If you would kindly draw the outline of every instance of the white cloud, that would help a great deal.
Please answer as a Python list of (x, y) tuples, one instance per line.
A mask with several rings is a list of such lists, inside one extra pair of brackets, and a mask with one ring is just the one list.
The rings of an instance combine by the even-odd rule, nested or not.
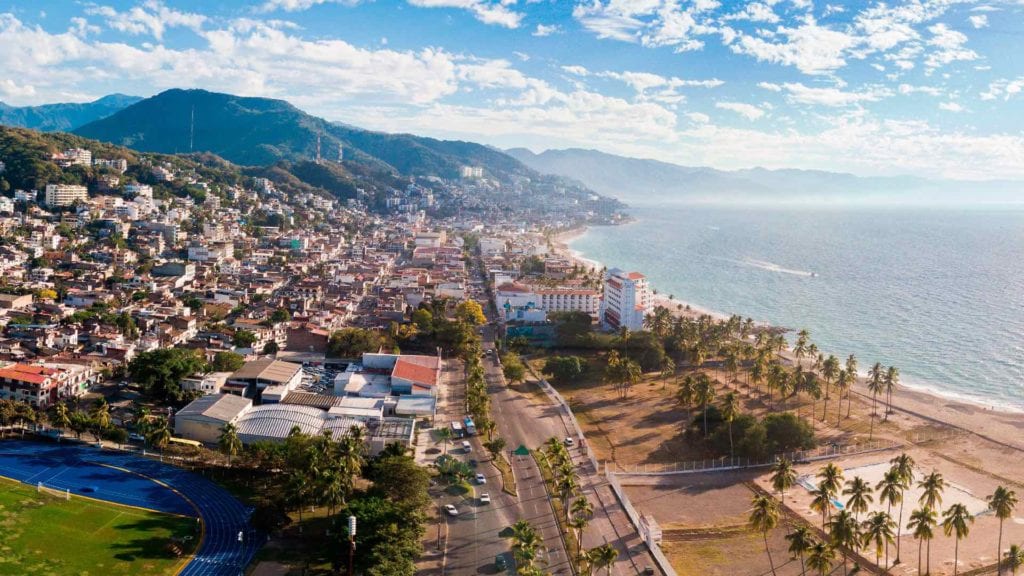
[(575, 5), (572, 16), (585, 28), (601, 38), (637, 43), (649, 47), (671, 47), (678, 52), (702, 49), (705, 43), (699, 37), (716, 33), (718, 29), (711, 25), (713, 18), (708, 12), (718, 6), (718, 2), (702, 1), (684, 7), (681, 0), (603, 0), (587, 0)]
[(928, 41), (929, 46), (934, 47), (933, 51), (927, 55), (925, 63), (927, 68), (932, 69), (958, 61), (970, 61), (978, 58), (977, 53), (964, 46), (968, 39), (966, 35), (950, 28), (946, 24), (940, 23), (929, 27), (928, 31), (932, 33), (932, 37)]
[(206, 16), (195, 13), (181, 12), (167, 7), (158, 0), (147, 0), (147, 1), (126, 11), (121, 12), (109, 6), (93, 6), (85, 9), (85, 14), (100, 16), (106, 19), (107, 26), (115, 30), (134, 35), (148, 34), (161, 41), (164, 33), (168, 28), (185, 27), (198, 32), (207, 20)]
[(538, 24), (532, 35), (538, 37), (545, 37), (561, 33), (562, 31), (561, 27), (557, 25), (548, 25)]
[(876, 102), (889, 95), (889, 91), (884, 88), (877, 87), (857, 92), (844, 91), (834, 87), (812, 87), (799, 83), (785, 83), (780, 86), (787, 92), (787, 100), (791, 103), (832, 107), (839, 107), (868, 102)]
[(698, 124), (706, 124), (711, 121), (710, 117), (706, 114), (698, 112), (691, 112), (686, 114), (686, 117), (692, 121)]
[(979, 96), (982, 100), (989, 101), (995, 100), (1000, 98), (1008, 100), (1024, 91), (1024, 75), (1013, 80), (1002, 78), (991, 83), (986, 91), (979, 94)]
[(772, 38), (768, 40), (748, 35), (742, 35), (728, 47), (734, 52), (751, 56), (758, 60), (796, 67), (802, 72), (809, 75), (829, 73), (845, 66), (848, 51), (857, 45), (858, 39), (850, 34), (818, 25), (811, 17), (806, 22), (795, 28), (779, 26)]
[(774, 92), (781, 92), (783, 89), (781, 85), (775, 83), (765, 82), (760, 82), (756, 85), (763, 89), (768, 90)]
[(932, 96), (941, 96), (945, 93), (941, 89), (930, 86), (916, 86), (904, 83), (898, 86), (899, 93), (904, 95), (911, 94), (920, 93)]
[(723, 20), (735, 20), (770, 23), (776, 23), (780, 21), (779, 16), (775, 13), (770, 5), (760, 2), (751, 2), (744, 7), (741, 11), (725, 16)]
[(716, 102), (715, 105), (716, 108), (722, 109), (734, 112), (746, 118), (751, 121), (757, 120), (765, 115), (765, 111), (757, 106), (745, 103), (733, 102)]
[(561, 69), (566, 72), (575, 75), (585, 77), (589, 75), (590, 73), (588, 69), (582, 66), (576, 65), (568, 65), (566, 66), (562, 66)]
[(987, 27), (989, 24), (988, 20), (988, 16), (984, 14), (978, 15), (973, 15), (969, 17), (969, 21), (975, 29), (979, 29)]
[(425, 8), (450, 8), (461, 9), (469, 11), (480, 21), (486, 24), (491, 24), (509, 28), (518, 28), (524, 15), (512, 10), (502, 2), (488, 2), (481, 0), (407, 0), (410, 5)]
[(950, 101), (940, 103), (938, 107), (942, 110), (957, 113), (962, 112), (965, 110), (961, 104), (954, 102)]

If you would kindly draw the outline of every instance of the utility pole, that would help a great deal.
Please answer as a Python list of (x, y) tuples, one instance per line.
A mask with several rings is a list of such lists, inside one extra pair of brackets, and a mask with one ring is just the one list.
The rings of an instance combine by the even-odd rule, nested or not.
[(348, 525), (349, 541), (350, 545), (349, 549), (348, 570), (348, 576), (354, 576), (354, 556), (356, 544), (355, 545), (355, 540), (357, 521), (356, 517), (353, 515), (348, 516)]

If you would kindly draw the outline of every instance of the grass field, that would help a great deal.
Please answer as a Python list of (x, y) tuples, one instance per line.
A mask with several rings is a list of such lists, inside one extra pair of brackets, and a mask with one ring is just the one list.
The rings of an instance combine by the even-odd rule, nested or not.
[[(39, 493), (30, 486), (0, 478), (0, 575), (86, 576), (137, 575), (168, 575), (176, 573), (194, 547), (196, 523), (194, 519), (141, 510), (72, 496), (71, 501)], [(182, 538), (193, 535), (182, 557), (177, 557), (168, 549), (171, 537)]]

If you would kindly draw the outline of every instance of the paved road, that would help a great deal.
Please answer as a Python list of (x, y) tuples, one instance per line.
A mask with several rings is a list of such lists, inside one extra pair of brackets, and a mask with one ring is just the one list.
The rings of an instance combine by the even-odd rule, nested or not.
[[(445, 574), (497, 574), (494, 562), (496, 555), (503, 554), (510, 559), (510, 541), (499, 534), (518, 520), (528, 520), (543, 537), (545, 548), (542, 557), (549, 573), (567, 575), (572, 573), (540, 473), (531, 457), (512, 457), (512, 463), (517, 485), (518, 498), (502, 492), (500, 475), (492, 465), (482, 461), (488, 459), (479, 437), (470, 440), (473, 446), (471, 454), (461, 454), (462, 448), (452, 451), (459, 457), (467, 460), (475, 457), (481, 461), (479, 469), (486, 477), (486, 485), (474, 487), (476, 494), (471, 498), (447, 496), (441, 498), (440, 504), (453, 503), (460, 511), (457, 517), (447, 517), (448, 538)], [(536, 418), (536, 407), (530, 399), (506, 388), (500, 368), (491, 357), (484, 361), (485, 374), (499, 435), (506, 439), (510, 450), (522, 444), (535, 449), (551, 436), (560, 434), (558, 418)], [(451, 386), (445, 403), (449, 406), (448, 417), (454, 417), (456, 408), (464, 404), (464, 387)], [(491, 505), (480, 505), (476, 496), (485, 491), (491, 495)], [(494, 348), (488, 333), (484, 343), (484, 348)]]

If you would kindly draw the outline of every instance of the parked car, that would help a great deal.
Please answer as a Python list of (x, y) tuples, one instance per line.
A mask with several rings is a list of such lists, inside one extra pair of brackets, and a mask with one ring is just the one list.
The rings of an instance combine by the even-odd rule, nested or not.
[(484, 492), (480, 496), (480, 503), (483, 504), (489, 504), (491, 501), (489, 493)]
[(144, 436), (138, 433), (130, 433), (127, 438), (131, 441), (139, 442), (143, 442), (145, 440)]
[(574, 441), (572, 437), (568, 437), (564, 439), (564, 445), (568, 447), (570, 447), (574, 445)]
[(467, 441), (462, 441), (461, 445), (464, 451), (467, 453), (471, 452), (472, 450), (471, 444)]
[(450, 516), (457, 516), (458, 512), (455, 506), (451, 504), (448, 504), (444, 506), (446, 513)]
[(500, 571), (503, 571), (507, 569), (507, 562), (504, 554), (500, 554), (495, 557), (495, 568)]
[(486, 484), (486, 478), (482, 473), (478, 473), (475, 475), (475, 479), (477, 483), (478, 484)]

